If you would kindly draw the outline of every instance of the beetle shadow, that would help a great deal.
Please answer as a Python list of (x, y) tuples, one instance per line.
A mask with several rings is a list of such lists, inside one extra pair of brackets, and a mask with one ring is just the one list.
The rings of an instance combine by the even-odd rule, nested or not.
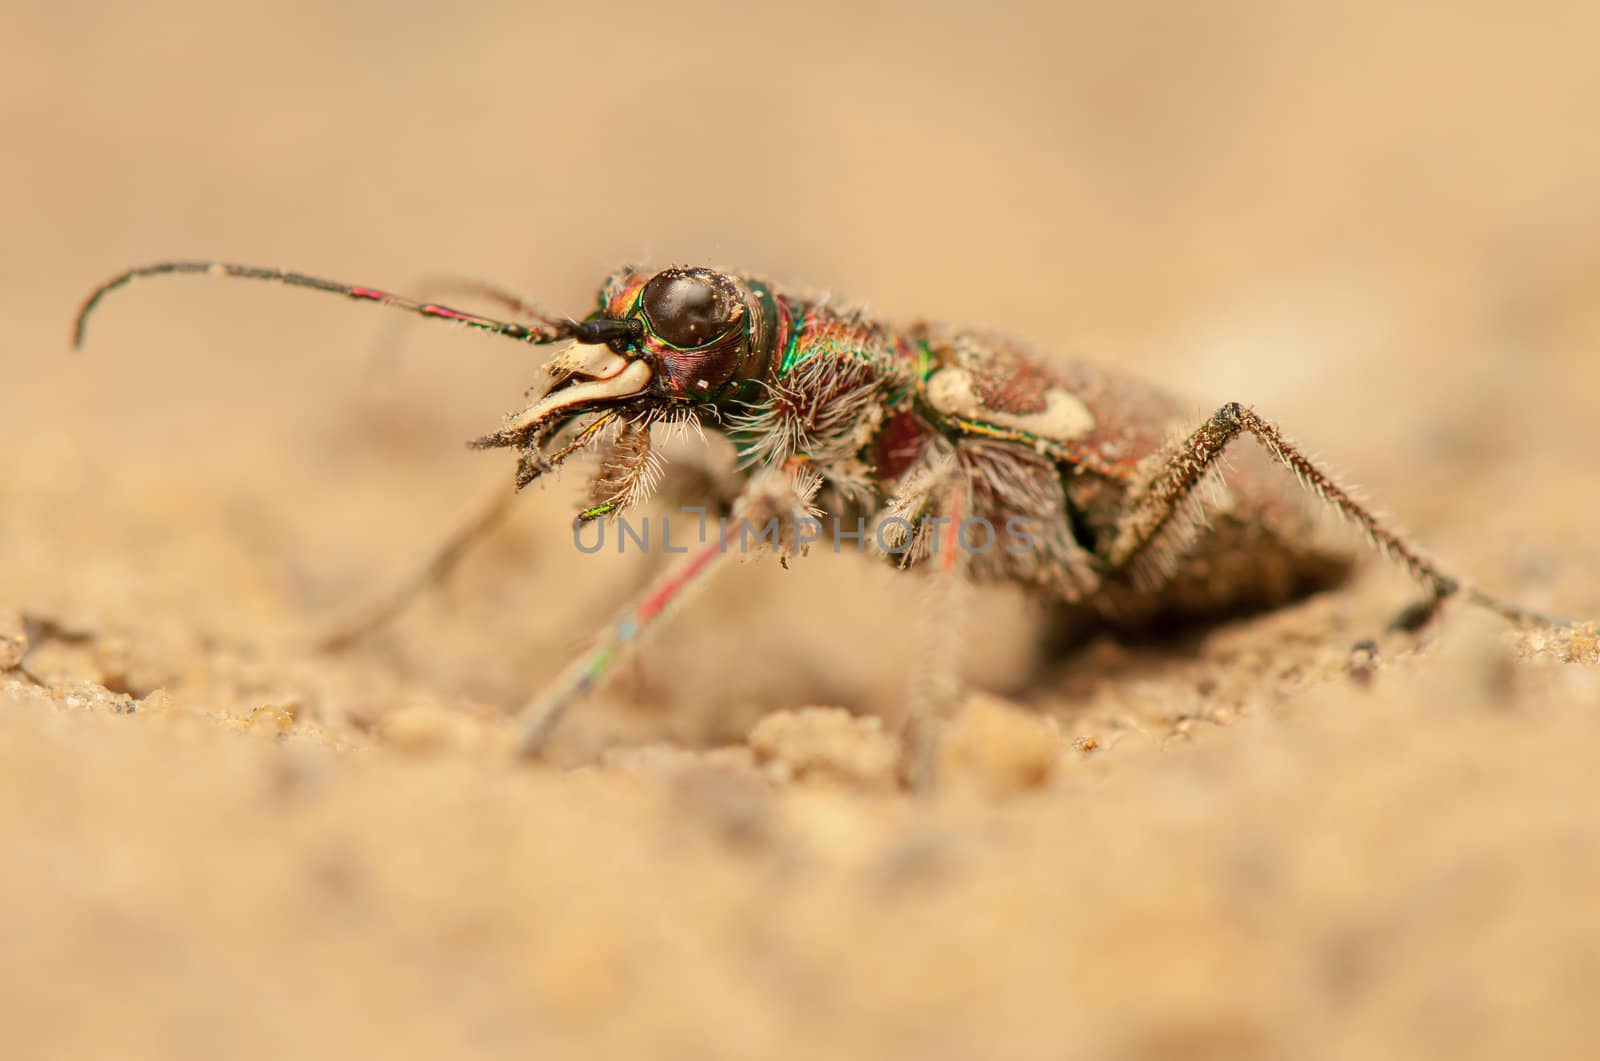
[(1297, 613), (1322, 595), (1338, 591), (1350, 576), (1351, 564), (1331, 562), (1323, 567), (1305, 569), (1291, 581), (1263, 592), (1242, 594), (1221, 604), (1158, 606), (1111, 617), (1085, 606), (1058, 605), (1048, 608), (1035, 641), (1034, 666), (1008, 694), (1028, 699), (1088, 696), (1094, 689), (1121, 682), (1197, 671), (1220, 663), (1233, 649), (1219, 654), (1216, 643), (1220, 637), (1236, 638), (1253, 626), (1260, 627), (1264, 642), (1282, 637), (1289, 627), (1273, 633), (1266, 628), (1280, 613), (1289, 625), (1297, 625)]

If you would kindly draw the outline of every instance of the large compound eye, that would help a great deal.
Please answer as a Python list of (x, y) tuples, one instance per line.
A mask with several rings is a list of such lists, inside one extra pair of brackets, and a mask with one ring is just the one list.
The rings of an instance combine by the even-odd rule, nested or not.
[(723, 336), (739, 317), (739, 307), (732, 292), (716, 273), (703, 269), (669, 269), (655, 275), (644, 287), (641, 298), (643, 310), (655, 335), (671, 345), (684, 349), (701, 347)]

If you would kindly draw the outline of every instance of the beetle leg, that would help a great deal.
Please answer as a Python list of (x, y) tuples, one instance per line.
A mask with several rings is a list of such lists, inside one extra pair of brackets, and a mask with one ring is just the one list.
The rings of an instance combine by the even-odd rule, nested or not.
[(516, 716), (516, 753), (530, 758), (539, 752), (566, 711), (617, 666), (666, 612), (683, 601), (689, 590), (702, 586), (730, 553), (739, 551), (748, 541), (750, 528), (780, 527), (775, 544), (783, 551), (797, 522), (811, 515), (810, 504), (820, 482), (803, 462), (792, 461), (783, 468), (768, 471), (752, 479), (733, 504), (733, 516), (719, 523), (719, 531), (680, 564), (658, 576), (639, 597), (625, 606), (599, 633), (592, 647), (569, 664)]
[[(396, 617), (425, 590), (446, 581), (472, 547), (485, 538), (506, 519), (517, 494), (500, 488), (482, 508), (450, 534), (413, 572), (357, 617), (348, 620), (316, 641), (316, 647), (322, 651), (340, 651), (371, 635)], [(530, 459), (537, 459), (544, 465), (558, 464), (572, 453), (590, 444), (603, 428), (616, 417), (614, 413), (604, 413), (579, 430), (569, 442), (554, 454), (545, 455), (536, 451), (525, 453), (519, 458), (518, 489), (523, 485), (522, 474)]]
[(474, 545), (486, 538), (508, 515), (518, 494), (499, 485), (489, 501), (458, 527), (420, 564), (406, 577), (358, 615), (347, 620), (316, 640), (316, 649), (327, 652), (341, 651), (366, 638), (393, 620), (426, 589), (445, 582)]
[(1133, 486), (1126, 514), (1120, 521), (1106, 558), (1109, 566), (1153, 587), (1165, 580), (1190, 543), (1204, 518), (1196, 488), (1214, 467), (1230, 442), (1247, 433), (1318, 498), (1360, 529), (1379, 551), (1408, 570), (1428, 591), (1427, 599), (1406, 611), (1396, 625), (1416, 630), (1430, 620), (1445, 600), (1458, 593), (1514, 622), (1563, 623), (1492, 596), (1444, 572), (1353, 497), (1349, 491), (1311, 461), (1271, 423), (1237, 402), (1228, 402), (1186, 438), (1169, 447)]
[(963, 698), (960, 665), (967, 618), (969, 561), (960, 536), (963, 521), (973, 514), (972, 484), (953, 449), (939, 446), (926, 452), (903, 476), (884, 508), (872, 535), (876, 549), (903, 569), (914, 566), (931, 568), (931, 577), (918, 589), (927, 596), (917, 609), (920, 619), (915, 626), (923, 664), (912, 671), (907, 688), (906, 718), (902, 738), (901, 779), (913, 790), (927, 790), (934, 785), (939, 748), (945, 726), (958, 711)]

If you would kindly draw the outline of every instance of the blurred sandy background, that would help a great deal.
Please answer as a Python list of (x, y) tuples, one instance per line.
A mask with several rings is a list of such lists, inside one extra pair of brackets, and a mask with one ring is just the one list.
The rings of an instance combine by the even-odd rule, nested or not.
[(200, 279), (154, 280), (107, 301), (84, 354), (66, 352), (70, 316), (88, 287), (129, 264), (171, 257), (221, 257), (404, 290), (440, 271), (492, 277), (575, 313), (620, 262), (727, 264), (865, 300), (882, 315), (982, 322), (1173, 384), (1202, 407), (1247, 400), (1344, 471), (1453, 567), (1537, 607), (1599, 615), (1600, 368), (1600, 16), (1590, 4), (1349, 4), (507, 5), (12, 4), (0, 19), (0, 635), (34, 635), (27, 671), (0, 674), (0, 1021), (8, 1057), (458, 1056), (1219, 1058), (1580, 1056), (1593, 1051), (1600, 966), (1600, 676), (1593, 638), (1524, 636), (1458, 608), (1419, 644), (1386, 640), (1367, 679), (1351, 675), (1346, 653), (1411, 597), (1403, 576), (1372, 562), (1347, 590), (1174, 644), (1127, 647), (1102, 639), (1026, 682), (1031, 610), (1003, 591), (982, 595), (966, 655), (981, 698), (951, 735), (944, 792), (924, 802), (891, 791), (885, 761), (917, 643), (921, 588), (849, 556), (735, 566), (563, 730), (548, 767), (508, 769), (503, 720), (649, 572), (647, 557), (574, 557), (566, 531), (579, 478), (533, 493), (452, 582), (359, 652), (319, 657), (303, 641), (375, 595), (511, 470), (460, 442), (495, 426), (533, 377), (529, 351), (419, 322), (398, 354), (375, 358), (385, 314), (302, 292)]

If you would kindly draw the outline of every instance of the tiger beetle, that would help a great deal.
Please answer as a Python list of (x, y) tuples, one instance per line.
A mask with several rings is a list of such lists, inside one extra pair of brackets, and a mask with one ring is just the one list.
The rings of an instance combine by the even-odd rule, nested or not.
[[(580, 521), (615, 517), (652, 494), (661, 466), (650, 428), (674, 423), (723, 433), (738, 453), (738, 487), (714, 533), (628, 605), (519, 717), (518, 748), (536, 753), (564, 711), (604, 676), (668, 608), (715, 569), (749, 521), (795, 527), (818, 514), (855, 520), (876, 552), (898, 565), (1026, 586), (1047, 598), (1068, 621), (1119, 626), (1271, 607), (1339, 581), (1351, 565), (1347, 551), (1312, 544), (1310, 514), (1294, 503), (1284, 479), (1233, 471), (1223, 482), (1219, 462), (1230, 443), (1245, 435), (1424, 586), (1426, 598), (1402, 613), (1395, 625), (1418, 630), (1453, 596), (1517, 621), (1565, 625), (1467, 585), (1429, 561), (1252, 409), (1230, 400), (1197, 426), (1163, 390), (1080, 362), (1047, 360), (1015, 340), (985, 331), (924, 321), (898, 325), (743, 274), (705, 268), (621, 269), (603, 281), (596, 309), (582, 321), (552, 316), (490, 284), (465, 289), (504, 307), (509, 321), (292, 272), (217, 262), (163, 262), (125, 271), (94, 291), (77, 314), (73, 346), (82, 345), (87, 320), (105, 295), (139, 277), (188, 273), (277, 282), (384, 305), (536, 346), (557, 346), (531, 403), (471, 446), (514, 450), (518, 491), (582, 450), (599, 450), (601, 463)], [(505, 491), (371, 618), (329, 642), (346, 645), (395, 613), (408, 596), (443, 573), (509, 506)], [(998, 527), (1020, 519), (1028, 526), (1028, 549), (963, 549), (960, 530), (975, 517)], [(805, 543), (788, 531), (772, 540), (784, 559)]]

